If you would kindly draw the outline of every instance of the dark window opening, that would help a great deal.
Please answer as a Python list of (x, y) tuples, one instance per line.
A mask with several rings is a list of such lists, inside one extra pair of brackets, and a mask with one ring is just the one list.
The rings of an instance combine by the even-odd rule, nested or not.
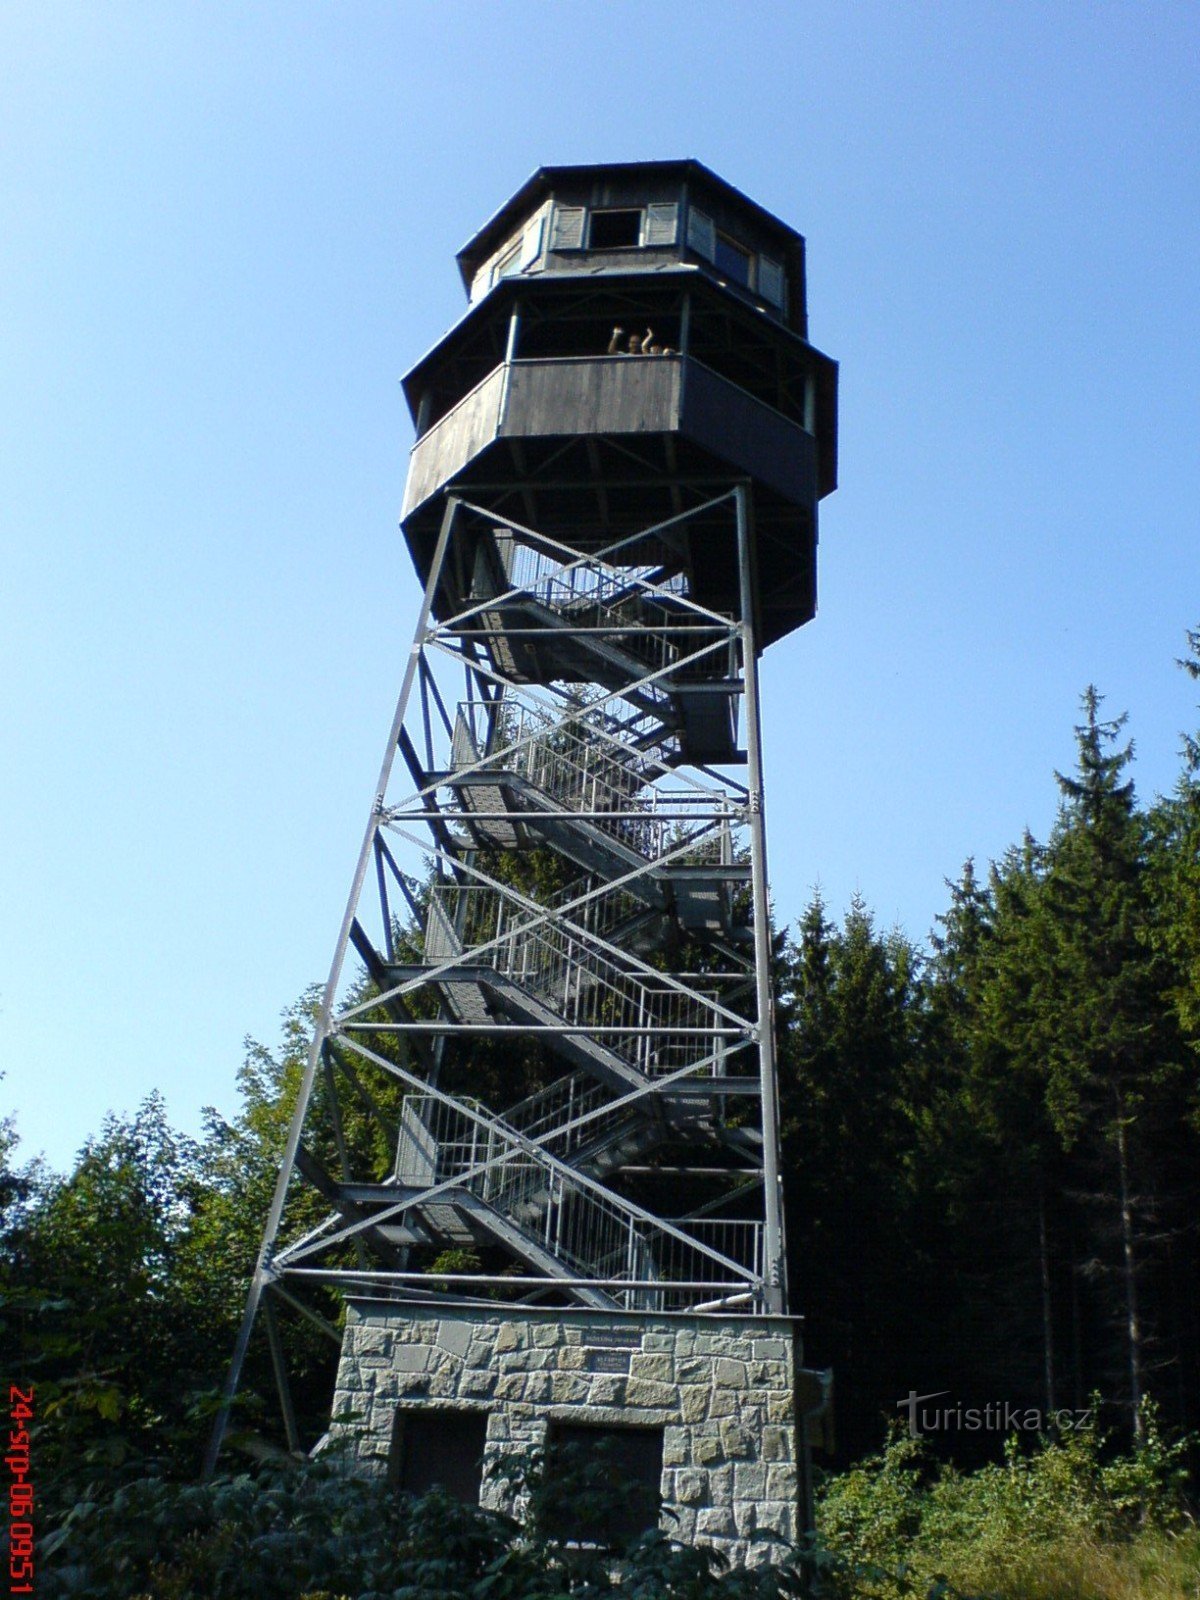
[(642, 212), (641, 208), (595, 211), (591, 215), (589, 233), (589, 248), (594, 249), (613, 249), (638, 247), (641, 238)]
[(548, 1428), (546, 1451), (547, 1530), (574, 1542), (611, 1546), (629, 1542), (658, 1524), (661, 1505), (661, 1482), (663, 1459), (663, 1430), (659, 1428), (619, 1428), (553, 1423)]
[(397, 1410), (389, 1466), (392, 1485), (402, 1491), (421, 1496), (437, 1485), (465, 1504), (478, 1504), (482, 1479), (482, 1466), (488, 1415), (483, 1412), (431, 1409)]
[(680, 317), (675, 309), (642, 305), (620, 304), (614, 301), (612, 310), (598, 313), (590, 305), (581, 313), (529, 317), (521, 323), (517, 353), (518, 359), (533, 360), (550, 358), (604, 356), (619, 328), (617, 342), (621, 350), (627, 351), (630, 336), (636, 336), (640, 344), (648, 332), (660, 347), (677, 350), (680, 334)]
[(751, 280), (751, 253), (727, 235), (718, 232), (715, 244), (714, 263), (718, 270), (728, 278), (748, 288)]

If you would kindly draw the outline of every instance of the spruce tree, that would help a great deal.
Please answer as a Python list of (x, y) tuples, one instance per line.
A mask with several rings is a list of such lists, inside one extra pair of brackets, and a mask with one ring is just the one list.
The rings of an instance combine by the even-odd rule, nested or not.
[(1126, 718), (1102, 719), (1100, 695), (1090, 686), (1083, 697), (1084, 720), (1076, 727), (1077, 769), (1073, 775), (1056, 775), (1064, 801), (1051, 845), (1046, 887), (1046, 963), (1032, 998), (1044, 1024), (1046, 1106), (1065, 1149), (1073, 1151), (1090, 1176), (1096, 1255), (1116, 1283), (1130, 1407), (1135, 1431), (1141, 1431), (1148, 1342), (1141, 1289), (1157, 1202), (1153, 1156), (1155, 1135), (1169, 1110), (1180, 1069), (1179, 1047), (1165, 1002), (1168, 968), (1155, 947), (1146, 823), (1136, 806), (1133, 781), (1126, 776), (1133, 746), (1118, 742)]

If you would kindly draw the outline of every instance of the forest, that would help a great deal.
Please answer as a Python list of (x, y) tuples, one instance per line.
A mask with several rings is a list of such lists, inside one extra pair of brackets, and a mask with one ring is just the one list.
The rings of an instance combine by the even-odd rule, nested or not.
[[(791, 1293), (806, 1319), (806, 1362), (834, 1370), (834, 1422), (821, 1463), (834, 1485), (829, 1526), (855, 1524), (856, 1552), (868, 1545), (861, 1507), (921, 1458), (925, 1484), (991, 1473), (1021, 1445), (1068, 1452), (1107, 1437), (1115, 1459), (1156, 1460), (1181, 1479), (1200, 1396), (1200, 1100), (1200, 733), (1184, 735), (1179, 776), (1171, 793), (1144, 802), (1135, 791), (1128, 730), (1090, 687), (1082, 697), (1074, 769), (1057, 775), (1059, 814), (1047, 840), (1024, 836), (990, 866), (966, 862), (927, 941), (878, 926), (864, 899), (836, 918), (817, 896), (797, 915), (777, 905), (776, 981)], [(315, 996), (309, 992), (286, 1010), (278, 1044), (249, 1043), (239, 1076), (240, 1110), (230, 1122), (210, 1111), (198, 1140), (176, 1131), (155, 1096), (130, 1115), (111, 1114), (65, 1174), (22, 1160), (15, 1118), (0, 1123), (0, 1333), (10, 1373), (35, 1386), (44, 1517), (68, 1522), (104, 1486), (193, 1479), (240, 1314), (302, 1065)], [(277, 1456), (280, 1435), (265, 1340), (252, 1348), (234, 1439), (246, 1459)], [(337, 1350), (307, 1323), (282, 1325), (312, 1437), (320, 1434)], [(942, 1422), (918, 1442), (905, 1437), (905, 1396), (937, 1396)], [(1200, 684), (1200, 630), (1190, 633), (1182, 668)], [(294, 1224), (320, 1201), (299, 1195)]]

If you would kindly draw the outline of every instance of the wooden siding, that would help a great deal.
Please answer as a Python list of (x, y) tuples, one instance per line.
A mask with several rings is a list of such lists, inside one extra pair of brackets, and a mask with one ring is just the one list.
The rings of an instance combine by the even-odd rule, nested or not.
[(803, 428), (701, 363), (687, 361), (686, 392), (680, 431), (694, 442), (797, 503), (806, 505), (815, 499), (815, 440)]
[(570, 435), (658, 433), (673, 432), (679, 427), (681, 361), (675, 357), (624, 356), (514, 362), (501, 430), (504, 435), (553, 437)]
[(803, 429), (698, 362), (681, 357), (601, 356), (519, 362), (497, 368), (414, 444), (404, 506), (404, 517), (459, 474), (491, 442), (501, 437), (559, 437), (680, 433), (728, 463), (734, 471), (759, 480), (801, 505), (815, 496), (815, 441)]
[(451, 479), (497, 436), (506, 368), (500, 364), (413, 445), (403, 511), (404, 517)]

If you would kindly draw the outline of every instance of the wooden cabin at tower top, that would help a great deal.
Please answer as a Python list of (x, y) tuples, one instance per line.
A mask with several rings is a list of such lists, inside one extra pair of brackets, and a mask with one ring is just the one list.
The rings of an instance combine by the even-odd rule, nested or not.
[[(419, 440), (503, 363), (594, 358), (629, 351), (628, 341), (651, 333), (655, 347), (698, 362), (806, 431), (814, 439), (821, 496), (836, 487), (837, 431), (837, 364), (808, 342), (804, 238), (696, 160), (539, 168), (457, 254), (459, 270), (470, 301), (467, 311), (404, 376), (403, 387)], [(615, 352), (609, 344), (619, 330), (622, 341)]]
[(803, 337), (807, 330), (804, 237), (696, 160), (539, 168), (457, 255), (468, 297), (474, 304), (503, 279), (519, 275), (654, 272), (688, 263)]
[[(596, 549), (712, 503), (738, 483), (753, 486), (752, 549), (761, 645), (811, 618), (816, 602), (817, 504), (837, 482), (837, 364), (807, 340), (804, 238), (697, 161), (539, 168), (457, 255), (470, 305), (404, 378), (403, 386), (416, 429), (402, 516), (403, 531), (423, 582), (428, 575), (447, 490), (577, 549)], [(726, 511), (689, 523), (687, 564), (696, 598), (724, 613), (736, 602), (738, 578), (733, 546), (717, 528)], [(456, 597), (438, 592), (435, 615), (454, 614)]]

